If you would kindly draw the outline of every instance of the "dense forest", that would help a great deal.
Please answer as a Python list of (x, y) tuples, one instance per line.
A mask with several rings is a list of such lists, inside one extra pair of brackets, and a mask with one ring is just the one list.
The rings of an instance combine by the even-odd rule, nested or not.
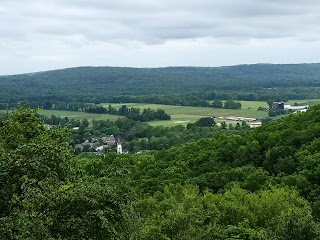
[(46, 108), (61, 104), (80, 103), (125, 102), (136, 102), (201, 106), (208, 106), (207, 100), (219, 99), (226, 100), (261, 100), (266, 101), (270, 99), (278, 101), (293, 99), (317, 98), (320, 93), (320, 64), (292, 64), (284, 65), (262, 64), (244, 65), (226, 67), (179, 67), (157, 68), (131, 68), (109, 67), (84, 67), (8, 76), (0, 76), (0, 109), (14, 106), (20, 101), (31, 107), (46, 106)]
[[(102, 156), (83, 154), (75, 156), (70, 145), (69, 131), (65, 128), (48, 129), (44, 122), (36, 116), (36, 111), (24, 107), (0, 117), (0, 236), (5, 239), (191, 239), (320, 239), (320, 183), (319, 178), (320, 160), (320, 106), (313, 106), (305, 113), (296, 113), (275, 121), (264, 123), (260, 128), (243, 131), (230, 131), (226, 129), (213, 132), (209, 137), (180, 144), (164, 150), (138, 154), (123, 154), (109, 153)], [(204, 126), (200, 129), (212, 128)]]

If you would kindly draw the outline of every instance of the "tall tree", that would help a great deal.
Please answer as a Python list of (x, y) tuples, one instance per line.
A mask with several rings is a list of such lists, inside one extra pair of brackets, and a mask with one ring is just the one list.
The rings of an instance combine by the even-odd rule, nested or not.
[(18, 110), (10, 114), (5, 118), (0, 120), (0, 236), (4, 239), (113, 239), (118, 237), (123, 227), (121, 200), (111, 187), (98, 180), (85, 177), (77, 166), (72, 151), (66, 138), (66, 132), (59, 128), (51, 130), (36, 116), (36, 111), (19, 107)]

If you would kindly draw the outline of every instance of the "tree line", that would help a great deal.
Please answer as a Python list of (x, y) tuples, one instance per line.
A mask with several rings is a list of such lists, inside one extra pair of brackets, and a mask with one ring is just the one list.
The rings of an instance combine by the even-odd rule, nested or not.
[(256, 93), (241, 90), (235, 91), (226, 91), (222, 90), (218, 91), (208, 91), (194, 92), (191, 94), (185, 94), (165, 95), (161, 94), (155, 95), (143, 95), (138, 96), (134, 95), (104, 96), (98, 96), (94, 95), (90, 96), (76, 96), (78, 97), (68, 95), (64, 96), (42, 96), (19, 98), (6, 98), (2, 100), (0, 98), (0, 110), (11, 109), (17, 106), (17, 101), (22, 105), (34, 108), (39, 108), (60, 110), (77, 111), (80, 109), (86, 108), (87, 103), (99, 104), (108, 102), (109, 103), (145, 103), (156, 104), (203, 107), (211, 107), (210, 101), (231, 100), (258, 101), (267, 101), (271, 99), (278, 102), (296, 99), (296, 100), (307, 99), (316, 99), (320, 92), (320, 88), (304, 88), (269, 89), (261, 90)]
[(218, 108), (233, 109), (241, 109), (241, 104), (242, 103), (238, 102), (231, 100), (226, 100), (224, 103), (220, 100), (214, 100), (212, 104), (213, 109), (214, 108)]
[(156, 120), (170, 120), (171, 116), (167, 114), (164, 110), (161, 109), (153, 110), (149, 108), (141, 110), (138, 108), (129, 108), (125, 105), (122, 105), (119, 109), (113, 108), (110, 104), (107, 109), (102, 106), (95, 105), (91, 105), (85, 109), (86, 112), (93, 113), (106, 113), (116, 115), (124, 116), (130, 119), (137, 121), (146, 122)]

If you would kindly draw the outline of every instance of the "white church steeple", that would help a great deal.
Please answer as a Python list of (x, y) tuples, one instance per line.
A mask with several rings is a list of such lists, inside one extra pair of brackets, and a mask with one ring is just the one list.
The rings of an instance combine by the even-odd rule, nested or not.
[(122, 146), (119, 135), (118, 137), (117, 146), (117, 152), (118, 154), (122, 154), (123, 153), (122, 148)]

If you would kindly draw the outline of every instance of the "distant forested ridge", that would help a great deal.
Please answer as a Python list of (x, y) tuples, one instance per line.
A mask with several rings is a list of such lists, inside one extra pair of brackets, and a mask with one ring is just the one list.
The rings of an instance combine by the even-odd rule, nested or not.
[(277, 100), (317, 98), (320, 93), (320, 64), (290, 64), (282, 65), (266, 64), (244, 65), (225, 67), (183, 67), (149, 68), (101, 67), (82, 67), (26, 74), (7, 76), (0, 76), (0, 106), (19, 101), (27, 101), (31, 106), (40, 103), (49, 105), (55, 102), (90, 102), (94, 103), (109, 102), (140, 102), (202, 106), (207, 104), (205, 100), (221, 99), (256, 100), (266, 100), (270, 99)]

